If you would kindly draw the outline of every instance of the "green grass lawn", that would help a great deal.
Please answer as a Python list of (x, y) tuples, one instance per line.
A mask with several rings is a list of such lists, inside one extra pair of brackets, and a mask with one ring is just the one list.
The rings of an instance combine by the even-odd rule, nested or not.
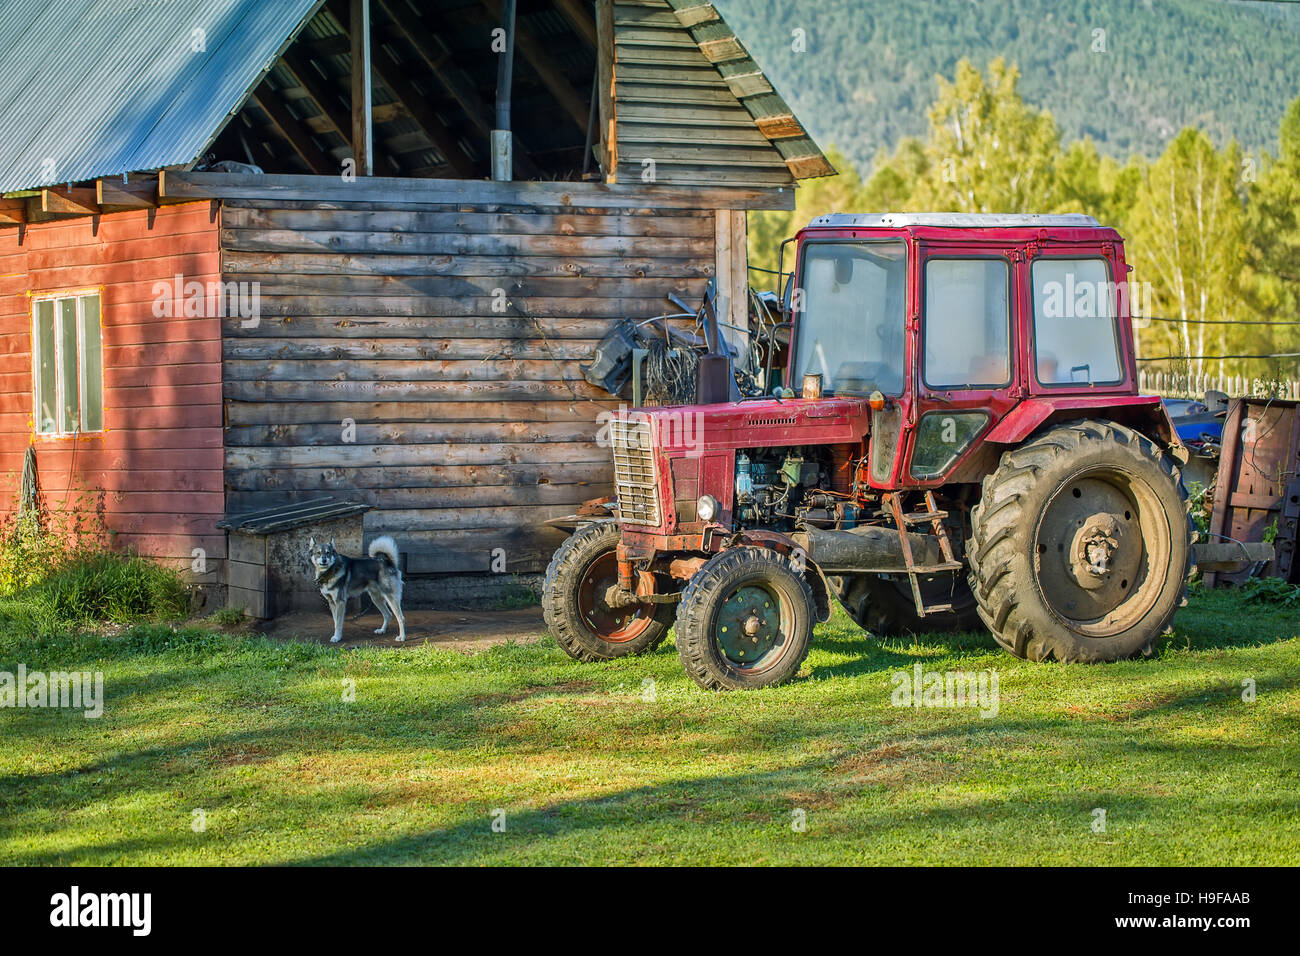
[[(551, 643), (503, 646), (470, 657), (431, 648), (353, 651), (150, 625), (116, 636), (45, 641), (0, 637), (0, 670), (103, 670), (106, 705), (98, 721), (70, 711), (0, 709), (0, 864), (506, 863), (1300, 864), (1300, 625), (1296, 612), (1217, 593), (1195, 595), (1152, 659), (1102, 666), (1034, 665), (1001, 654), (986, 635), (937, 636), (881, 643), (861, 633), (841, 614), (822, 628), (798, 681), (766, 691), (720, 695), (702, 692), (683, 675), (670, 642), (648, 657), (597, 665), (573, 663)], [(984, 720), (975, 709), (895, 708), (890, 675), (920, 662), (928, 670), (998, 670), (999, 715)], [(1106, 810), (1106, 832), (1094, 832), (1095, 808)], [(1255, 681), (1256, 700), (1241, 699), (1246, 679)]]

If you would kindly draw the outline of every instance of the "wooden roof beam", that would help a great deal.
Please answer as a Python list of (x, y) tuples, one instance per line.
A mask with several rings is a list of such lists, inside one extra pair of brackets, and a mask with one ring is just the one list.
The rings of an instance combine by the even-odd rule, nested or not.
[(312, 138), (309, 129), (292, 115), (276, 92), (268, 89), (265, 84), (252, 93), (252, 100), (264, 111), (281, 134), (313, 173), (321, 175), (332, 175), (339, 173), (339, 166), (333, 157), (318, 147)]
[[(530, 33), (516, 22), (515, 39), (516, 48), (528, 62), (565, 112), (585, 136), (589, 110), (589, 102), (578, 94), (560, 67)], [(502, 8), (499, 0), (483, 0), (484, 5), (494, 17), (500, 20)]]
[[(468, 119), (484, 137), (489, 136), (492, 128), (490, 109), (467, 79), (452, 62), (448, 52), (438, 49), (430, 39), (433, 34), (418, 16), (414, 23), (399, 18), (397, 4), (391, 0), (378, 0), (380, 6), (388, 15), (396, 29), (424, 61), (433, 75), (456, 101)], [(526, 177), (540, 176), (540, 170), (529, 157), (529, 151), (516, 132), (514, 160), (517, 170)], [(400, 12), (409, 13), (409, 7)]]
[(555, 6), (587, 45), (594, 51), (597, 47), (597, 34), (595, 22), (590, 12), (591, 3), (578, 0), (554, 0)]
[(41, 190), (40, 211), (47, 214), (88, 215), (97, 215), (101, 213), (95, 187), (75, 187), (69, 188), (65, 186)]
[[(372, 59), (372, 70), (429, 138), (448, 163), (464, 178), (477, 178), (478, 174), (475, 163), (460, 145), (453, 131), (427, 103), (427, 97), (420, 92), (405, 74), (404, 67), (391, 59), (380, 49)], [(336, 20), (345, 25), (350, 21), (346, 0), (327, 0), (326, 8)]]
[(23, 199), (13, 199), (5, 198), (0, 200), (0, 227), (12, 225), (24, 225), (27, 221), (27, 201)]
[(157, 175), (128, 178), (125, 183), (119, 178), (103, 178), (96, 180), (95, 189), (97, 203), (104, 212), (114, 212), (154, 208), (158, 205), (157, 196)]

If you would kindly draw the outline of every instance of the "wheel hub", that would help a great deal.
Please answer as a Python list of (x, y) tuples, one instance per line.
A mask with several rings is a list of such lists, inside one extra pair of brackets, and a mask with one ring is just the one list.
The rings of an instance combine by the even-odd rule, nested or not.
[(1090, 516), (1076, 532), (1069, 553), (1071, 557), (1068, 569), (1072, 578), (1081, 587), (1091, 591), (1101, 588), (1113, 571), (1116, 561), (1122, 559), (1121, 543), (1124, 533), (1114, 515), (1104, 513)]
[(719, 647), (727, 658), (737, 663), (754, 663), (770, 652), (780, 638), (780, 611), (778, 603), (764, 588), (750, 585), (738, 588), (722, 605), (716, 625), (716, 638)]
[(1037, 536), (1039, 579), (1045, 597), (1061, 616), (1074, 621), (1095, 621), (1106, 619), (1133, 594), (1147, 559), (1137, 503), (1125, 489), (1099, 476), (1090, 474), (1064, 487), (1045, 511)]

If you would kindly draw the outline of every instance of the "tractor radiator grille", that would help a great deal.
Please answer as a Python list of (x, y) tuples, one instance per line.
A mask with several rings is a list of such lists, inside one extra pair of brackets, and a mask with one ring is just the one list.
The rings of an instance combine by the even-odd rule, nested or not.
[(652, 446), (650, 422), (615, 419), (611, 424), (611, 441), (613, 449), (615, 477), (615, 490), (621, 523), (657, 528), (661, 521), (657, 484), (656, 457)]

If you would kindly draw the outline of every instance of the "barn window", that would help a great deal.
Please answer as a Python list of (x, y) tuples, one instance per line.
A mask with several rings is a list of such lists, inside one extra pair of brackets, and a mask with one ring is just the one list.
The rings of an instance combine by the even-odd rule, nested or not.
[(36, 297), (33, 301), (34, 424), (36, 433), (42, 435), (65, 435), (102, 430), (103, 421), (101, 316), (99, 292), (85, 292)]

